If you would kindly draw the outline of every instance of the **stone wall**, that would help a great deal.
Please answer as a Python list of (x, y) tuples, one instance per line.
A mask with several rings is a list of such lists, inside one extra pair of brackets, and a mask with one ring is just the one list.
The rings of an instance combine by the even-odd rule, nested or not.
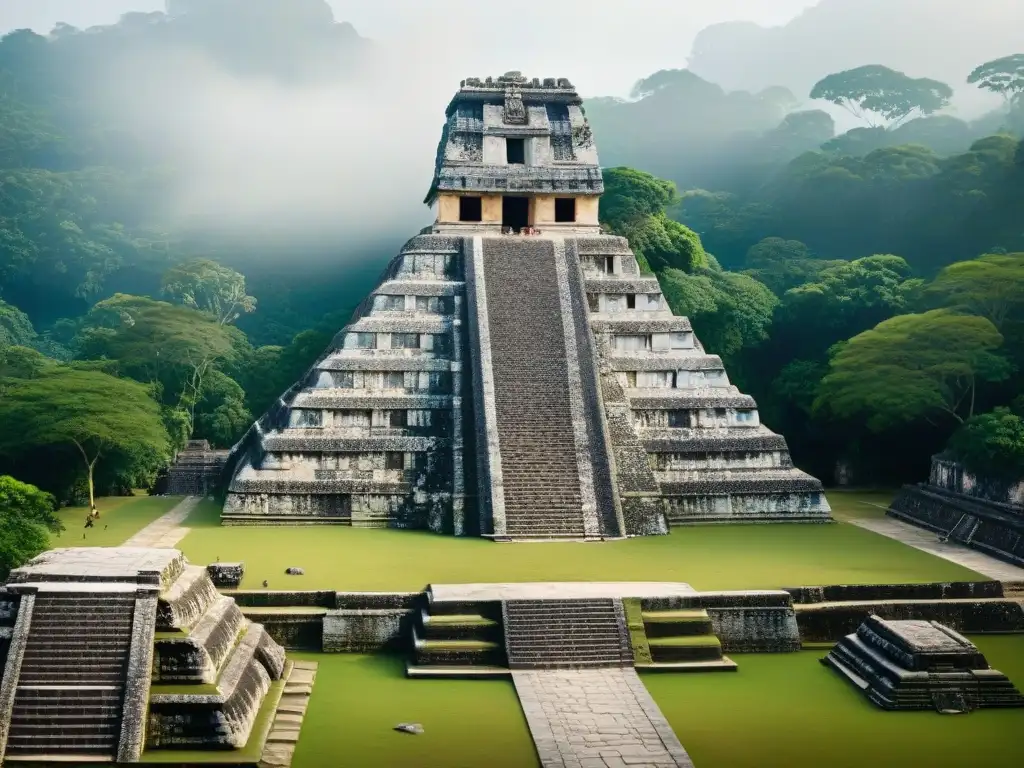
[(964, 495), (1019, 507), (1024, 515), (1024, 467), (1021, 471), (1021, 478), (1016, 481), (1001, 481), (972, 474), (956, 461), (939, 455), (932, 457), (929, 485)]
[(643, 599), (640, 604), (644, 610), (663, 610), (706, 609), (716, 634), (721, 642), (723, 652), (790, 652), (800, 650), (801, 639), (794, 610), (789, 593), (784, 591), (727, 591), (698, 593), (693, 596)]
[(888, 601), (871, 601), (809, 605), (800, 606), (795, 615), (803, 643), (836, 642), (846, 635), (852, 633), (870, 615), (874, 614), (888, 620), (917, 620), (937, 621), (965, 634), (976, 633), (1024, 632), (1024, 605), (1020, 600), (922, 600), (910, 602)]

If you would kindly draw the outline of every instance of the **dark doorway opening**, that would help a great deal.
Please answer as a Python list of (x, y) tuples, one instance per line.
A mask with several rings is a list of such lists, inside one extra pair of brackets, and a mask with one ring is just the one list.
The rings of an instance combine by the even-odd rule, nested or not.
[(482, 198), (473, 196), (463, 196), (459, 198), (459, 220), (463, 222), (478, 222), (482, 221)]
[(506, 155), (508, 164), (525, 164), (525, 139), (520, 139), (506, 138)]
[(518, 232), (523, 228), (529, 226), (529, 198), (521, 197), (503, 197), (502, 208), (502, 227), (511, 227), (513, 231)]
[(555, 219), (556, 223), (571, 223), (576, 221), (576, 202), (575, 198), (556, 198), (555, 203)]

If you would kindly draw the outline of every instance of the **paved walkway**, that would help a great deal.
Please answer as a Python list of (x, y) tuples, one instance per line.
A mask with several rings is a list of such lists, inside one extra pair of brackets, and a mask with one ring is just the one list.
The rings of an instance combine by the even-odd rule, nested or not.
[(634, 669), (630, 668), (604, 668), (585, 670), (513, 671), (513, 678), (543, 768), (693, 768), (692, 762)]
[(887, 518), (850, 518), (848, 522), (965, 567), (994, 580), (1005, 581), (1024, 581), (1024, 569), (1000, 560), (971, 548), (952, 542), (941, 542), (937, 533), (894, 519)]
[(189, 496), (165, 514), (142, 529), (121, 545), (127, 547), (174, 548), (188, 533), (190, 529), (180, 526), (201, 500), (201, 497)]

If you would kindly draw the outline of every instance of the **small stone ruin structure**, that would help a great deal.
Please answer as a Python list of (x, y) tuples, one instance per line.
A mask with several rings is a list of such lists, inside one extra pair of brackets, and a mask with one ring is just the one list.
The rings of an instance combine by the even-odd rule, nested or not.
[(794, 468), (784, 439), (761, 424), (755, 401), (731, 384), (720, 358), (703, 349), (687, 318), (672, 315), (655, 276), (642, 273), (626, 239), (601, 233), (597, 205), (604, 188), (596, 147), (579, 95), (567, 79), (528, 79), (513, 71), (499, 78), (465, 80), (448, 107), (427, 203), (436, 207), (436, 223), (404, 245), (373, 292), (311, 370), (277, 401), (234, 448), (224, 475), (231, 478), (222, 520), (226, 524), (328, 523), (415, 528), (504, 540), (538, 538), (598, 539), (668, 533), (670, 525), (730, 522), (826, 522), (832, 518), (819, 481)]
[(232, 599), (218, 594), (205, 568), (191, 565), (177, 549), (119, 548), (56, 548), (13, 571), (0, 599), (3, 675), (0, 691), (0, 756), (45, 762), (113, 760), (119, 763), (138, 762), (144, 750), (232, 750), (266, 734), (253, 733), (257, 717), (285, 668), (285, 652), (260, 626), (245, 619)]
[(934, 621), (910, 620), (886, 621), (872, 614), (854, 633), (844, 637), (822, 661), (864, 692), (871, 702), (885, 710), (937, 710), (944, 713), (966, 712), (977, 708), (1024, 707), (1024, 699), (1005, 675), (989, 666), (984, 656), (973, 643), (953, 630)]
[(193, 440), (188, 442), (185, 450), (178, 453), (175, 462), (168, 470), (167, 487), (167, 495), (186, 495), (205, 496), (213, 492), (219, 485), (220, 477), (229, 454), (228, 450), (213, 450), (207, 440)]
[(934, 531), (942, 537), (1024, 567), (1024, 467), (1017, 481), (998, 481), (975, 476), (955, 461), (940, 455), (933, 457), (929, 482), (905, 486), (893, 502), (888, 512), (888, 516)]

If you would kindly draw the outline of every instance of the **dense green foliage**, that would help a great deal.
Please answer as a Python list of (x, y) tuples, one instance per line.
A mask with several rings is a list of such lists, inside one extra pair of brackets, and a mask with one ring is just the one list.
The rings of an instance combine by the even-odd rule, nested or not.
[(49, 533), (62, 531), (62, 525), (56, 514), (57, 505), (53, 496), (31, 485), (20, 482), (9, 476), (0, 475), (0, 578), (6, 579), (11, 569), (20, 566), (49, 547)]
[(981, 477), (1019, 482), (1024, 468), (1024, 418), (1007, 408), (998, 408), (990, 412), (975, 416), (964, 423), (950, 439), (949, 452), (971, 472)]
[(0, 380), (4, 395), (0, 400), (0, 455), (8, 459), (22, 477), (39, 477), (53, 487), (63, 465), (75, 462), (78, 468), (71, 478), (86, 476), (89, 504), (94, 505), (97, 467), (111, 472), (130, 488), (151, 483), (156, 472), (169, 458), (170, 441), (162, 420), (159, 406), (153, 398), (149, 387), (96, 370), (81, 369), (70, 365), (51, 363), (42, 366), (27, 377), (11, 377)]
[[(826, 76), (813, 91), (814, 98), (868, 112), (886, 126), (857, 128), (837, 136), (833, 117), (785, 87), (730, 91), (685, 70), (662, 70), (638, 82), (629, 99), (589, 99), (586, 106), (606, 164), (601, 224), (630, 240), (643, 268), (656, 274), (673, 311), (689, 316), (707, 352), (724, 357), (734, 383), (757, 397), (766, 425), (786, 435), (797, 462), (829, 481), (838, 465), (852, 466), (859, 482), (916, 480), (958, 427), (1013, 401), (1024, 381), (1024, 161), (1020, 55), (985, 62), (961, 79), (1005, 97), (1003, 108), (974, 123), (937, 113), (950, 98), (947, 84), (874, 64)], [(146, 484), (191, 436), (229, 447), (322, 353), (385, 264), (382, 250), (308, 228), (305, 220), (232, 221), (215, 231), (168, 213), (189, 183), (191, 144), (158, 116), (195, 111), (189, 72), (289, 94), (346, 83), (365, 60), (366, 42), (334, 19), (325, 0), (175, 0), (164, 14), (129, 14), (117, 24), (83, 32), (63, 25), (47, 38), (22, 30), (0, 41), (0, 470), (53, 492), (61, 502)]]

